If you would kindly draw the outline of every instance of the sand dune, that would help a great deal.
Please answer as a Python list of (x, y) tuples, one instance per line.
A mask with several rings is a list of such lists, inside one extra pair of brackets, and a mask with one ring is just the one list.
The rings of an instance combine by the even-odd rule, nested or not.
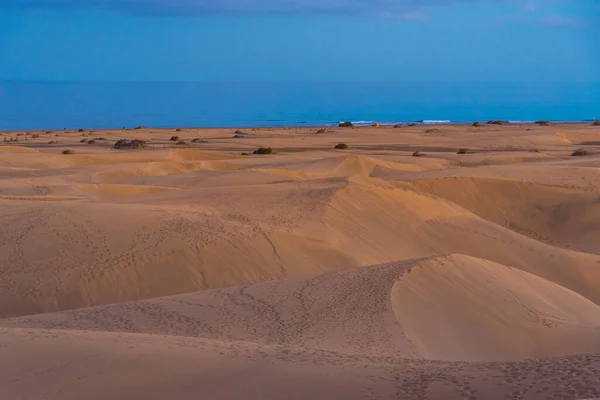
[[(530, 399), (600, 397), (600, 201), (600, 156), (570, 157), (571, 151), (582, 146), (595, 152), (595, 129), (581, 125), (534, 127), (508, 125), (478, 129), (466, 126), (440, 127), (441, 132), (427, 133), (428, 127), (333, 129), (322, 135), (314, 128), (256, 130), (245, 140), (231, 140), (234, 130), (180, 130), (175, 133), (189, 144), (181, 147), (169, 141), (175, 130), (98, 131), (98, 136), (115, 138), (130, 134), (149, 142), (148, 149), (114, 150), (110, 140), (92, 145), (80, 143), (81, 133), (61, 131), (59, 139), (45, 135), (0, 149), (0, 398), (21, 399), (277, 398)], [(245, 155), (260, 146), (273, 146), (275, 154), (263, 156)], [(348, 143), (348, 150), (333, 150), (336, 143)], [(458, 148), (468, 148), (471, 154), (457, 154)]]
[(201, 292), (138, 302), (0, 321), (0, 326), (6, 327), (138, 333), (149, 333), (315, 349), (353, 355), (458, 361), (494, 361), (552, 357), (600, 351), (600, 307), (576, 293), (528, 273), (473, 257), (455, 255), (429, 259), (387, 264), (312, 277), (262, 283), (222, 290)]

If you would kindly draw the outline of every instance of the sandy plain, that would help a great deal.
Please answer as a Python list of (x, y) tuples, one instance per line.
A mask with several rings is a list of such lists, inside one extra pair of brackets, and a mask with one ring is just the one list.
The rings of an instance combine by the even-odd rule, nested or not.
[[(600, 128), (589, 124), (556, 124), (549, 126), (521, 125), (242, 129), (154, 129), (17, 132), (0, 132), (0, 222), (0, 399), (588, 399), (600, 397)], [(146, 140), (146, 149), (116, 150), (112, 145), (121, 138)], [(257, 147), (273, 147), (274, 155), (252, 155)], [(578, 158), (570, 155), (583, 147), (589, 154)], [(333, 149), (339, 142), (349, 145), (345, 150)]]

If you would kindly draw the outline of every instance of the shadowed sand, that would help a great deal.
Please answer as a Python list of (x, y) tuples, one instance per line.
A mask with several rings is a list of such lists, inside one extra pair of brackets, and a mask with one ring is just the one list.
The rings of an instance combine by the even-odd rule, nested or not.
[[(600, 128), (582, 125), (489, 127), (443, 126), (432, 132), (427, 127), (332, 129), (323, 134), (312, 128), (251, 130), (245, 138), (233, 138), (233, 130), (184, 129), (176, 133), (189, 144), (183, 147), (168, 142), (175, 130), (154, 130), (42, 133), (40, 137), (0, 145), (0, 375), (0, 398), (35, 399), (269, 398), (535, 399), (600, 397), (600, 156), (593, 155)], [(115, 151), (110, 144), (123, 137), (148, 140), (148, 149)], [(241, 155), (262, 146), (272, 146), (276, 154), (265, 156)], [(90, 145), (80, 143), (81, 135), (108, 138)], [(573, 150), (585, 146), (592, 153), (586, 157), (570, 157)], [(333, 150), (336, 143), (348, 143), (348, 150)], [(471, 154), (457, 155), (457, 148), (470, 148)], [(69, 147), (75, 154), (60, 154)]]

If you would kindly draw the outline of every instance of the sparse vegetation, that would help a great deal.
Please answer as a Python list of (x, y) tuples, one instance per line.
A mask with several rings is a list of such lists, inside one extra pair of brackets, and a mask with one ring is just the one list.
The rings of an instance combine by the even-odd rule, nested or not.
[(528, 151), (528, 152), (533, 153), (538, 153), (540, 152), (539, 149), (535, 148), (530, 148)]
[(137, 130), (146, 129), (146, 127), (141, 125), (134, 128), (135, 129)]
[(180, 128), (175, 129), (176, 132), (180, 132), (183, 130)]
[(82, 139), (81, 138), (80, 143), (87, 143), (87, 139)]
[(34, 139), (41, 137), (40, 136), (40, 134), (36, 133), (35, 133), (30, 136)]
[(68, 155), (69, 154), (73, 154), (74, 152), (72, 150), (68, 149), (63, 151), (62, 150), (62, 154)]
[(410, 123), (406, 126), (413, 127), (418, 125), (415, 123)]
[(125, 139), (120, 139), (115, 143), (113, 147), (116, 149), (134, 149), (143, 148), (146, 144), (146, 142), (142, 140), (136, 139), (131, 140)]
[(172, 136), (170, 139), (170, 141), (179, 141), (180, 137), (179, 139), (179, 136)]
[(402, 128), (403, 125), (399, 123), (400, 124), (396, 124), (392, 127), (395, 128)]
[(596, 120), (591, 124), (594, 126), (600, 126), (600, 120)]
[(484, 124), (478, 121), (476, 122), (475, 122), (471, 125), (474, 127), (483, 127), (484, 125)]
[(246, 152), (242, 152), (241, 155), (244, 156), (250, 155), (250, 153)]
[(412, 155), (414, 157), (420, 157), (424, 155), (419, 152), (420, 151), (415, 151)]
[(349, 121), (345, 121), (347, 122), (343, 122), (338, 125), (339, 127), (346, 128), (350, 128), (354, 127), (353, 123)]
[(234, 133), (234, 135), (243, 136), (249, 135), (249, 133), (241, 130), (239, 129), (237, 129)]
[(442, 129), (436, 128), (432, 128), (434, 129), (429, 129), (424, 132), (426, 133), (442, 133), (443, 131)]
[(338, 144), (333, 148), (338, 149), (339, 149), (343, 150), (348, 149), (348, 145), (344, 143), (340, 143)]
[(90, 140), (86, 143), (89, 144), (94, 144), (95, 142), (95, 140)]
[(273, 149), (271, 147), (263, 148), (261, 147), (254, 151), (253, 154), (271, 154), (273, 153)]
[(181, 140), (177, 142), (176, 145), (181, 146), (185, 146), (187, 143), (183, 140)]
[(318, 134), (325, 133), (328, 131), (326, 129), (322, 128), (318, 130), (317, 131), (316, 133)]
[(205, 142), (204, 139), (200, 138), (194, 138), (192, 141), (192, 143), (203, 143)]
[(570, 155), (573, 156), (585, 156), (589, 155), (589, 153), (587, 149), (579, 149), (575, 151)]
[(466, 154), (468, 153), (468, 149), (464, 148), (460, 148), (457, 150), (457, 154)]
[(57, 144), (60, 142), (56, 140), (51, 140), (53, 141), (49, 141), (48, 144)]
[(502, 120), (491, 120), (486, 123), (486, 124), (491, 125), (502, 125), (506, 124), (506, 122)]
[(98, 137), (94, 138), (94, 140), (106, 141), (109, 139), (102, 137)]
[(80, 133), (85, 131), (83, 130), (85, 129), (78, 129), (78, 133), (79, 131)]
[(540, 126), (548, 126), (550, 125), (550, 121), (546, 120), (539, 120), (534, 123)]

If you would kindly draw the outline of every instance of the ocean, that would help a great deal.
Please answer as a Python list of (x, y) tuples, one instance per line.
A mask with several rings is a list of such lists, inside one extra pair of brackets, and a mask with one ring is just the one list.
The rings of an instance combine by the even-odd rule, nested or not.
[(341, 121), (390, 124), (406, 122), (441, 122), (464, 123), (494, 119), (527, 122), (541, 119), (555, 121), (591, 121), (600, 116), (600, 84), (499, 84), (333, 83), (289, 83), (155, 82), (0, 82), (0, 130), (25, 130), (134, 127), (141, 125), (151, 127), (247, 127), (274, 126), (315, 126), (336, 125)]

